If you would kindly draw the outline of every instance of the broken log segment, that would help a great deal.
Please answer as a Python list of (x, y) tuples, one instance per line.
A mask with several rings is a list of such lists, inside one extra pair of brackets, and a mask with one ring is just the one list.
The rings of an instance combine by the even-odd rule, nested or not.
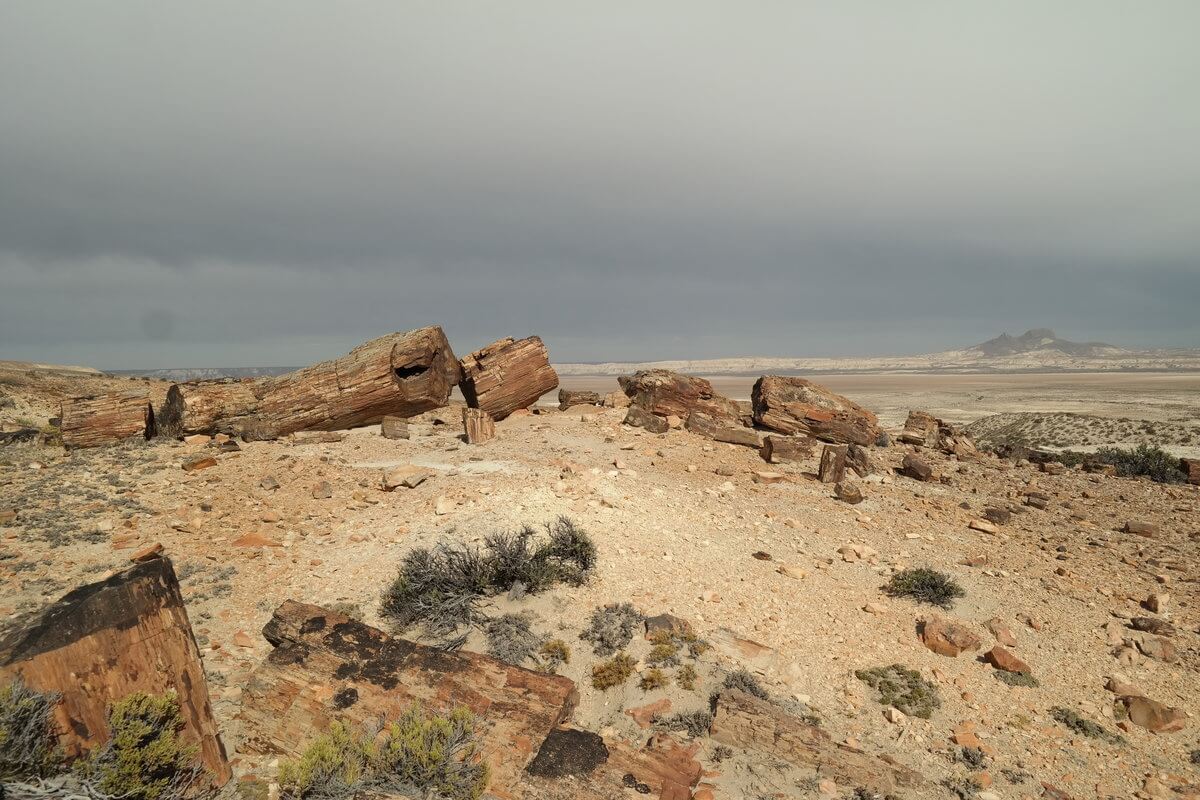
[(395, 333), (363, 343), (342, 357), (279, 376), (251, 381), (208, 381), (173, 385), (160, 415), (166, 428), (177, 434), (224, 433), (251, 438), (275, 438), (299, 431), (331, 431), (382, 422), (384, 416), (408, 417), (446, 405), (460, 374), (458, 363), (441, 327), (432, 326), (403, 333)]
[(115, 392), (83, 397), (72, 397), (64, 399), (60, 406), (63, 444), (69, 448), (85, 448), (114, 444), (134, 438), (148, 439), (154, 437), (156, 430), (155, 416), (149, 393), (135, 391), (131, 392)]
[(571, 390), (560, 388), (558, 393), (559, 405), (559, 410), (564, 411), (572, 406), (579, 405), (601, 405), (602, 399), (598, 392), (587, 390)]
[(558, 375), (550, 364), (547, 350), (540, 337), (531, 336), (517, 341), (511, 337), (499, 340), (463, 358), (461, 362), (462, 378), (460, 387), (468, 406), (486, 411), (498, 422), (517, 410), (530, 407), (544, 394), (558, 387)]
[(482, 754), (491, 771), (489, 791), (501, 797), (520, 796), (523, 770), (549, 732), (568, 716), (578, 699), (574, 683), (568, 678), (531, 671), (490, 657), (465, 651), (450, 652), (396, 638), (337, 612), (289, 600), (279, 607), (263, 630), (264, 637), (276, 647), (248, 678), (242, 697), (243, 751), (298, 757), (312, 738), (336, 720), (359, 724), (396, 718), (415, 702), (441, 714), (460, 704), (477, 714), (483, 729)]
[(820, 385), (799, 377), (767, 375), (757, 379), (752, 391), (752, 402), (755, 422), (772, 430), (787, 434), (806, 434), (827, 442), (873, 445), (881, 433), (875, 414)]
[(825, 445), (822, 450), (819, 466), (819, 479), (821, 483), (841, 483), (845, 475), (847, 456), (847, 445)]
[(806, 460), (813, 456), (818, 439), (807, 436), (792, 436), (768, 435), (763, 438), (760, 454), (765, 461), (772, 464), (785, 463), (793, 463)]
[(0, 640), (0, 683), (19, 677), (32, 689), (62, 695), (54, 712), (63, 754), (74, 759), (105, 743), (109, 735), (107, 713), (112, 703), (136, 692), (160, 694), (172, 689), (177, 695), (184, 724), (182, 735), (198, 746), (198, 758), (219, 786), (229, 779), (231, 772), (210, 705), (205, 675), (175, 573), (169, 559), (155, 556), (100, 582), (80, 587), (22, 621)]
[(751, 447), (758, 449), (762, 446), (761, 435), (752, 429), (741, 426), (740, 423), (732, 425), (719, 422), (709, 415), (699, 411), (694, 411), (687, 416), (684, 426), (687, 430), (712, 440)]
[(673, 415), (685, 420), (693, 411), (708, 415), (719, 425), (734, 427), (741, 425), (741, 409), (735, 401), (717, 393), (708, 380), (663, 369), (641, 370), (629, 376), (619, 376), (618, 382), (632, 404), (652, 413), (664, 417)]
[(882, 794), (896, 794), (906, 789), (917, 791), (929, 788), (923, 776), (885, 757), (875, 757), (856, 749), (834, 743), (823, 729), (786, 713), (772, 704), (737, 690), (726, 690), (720, 694), (710, 732), (711, 737), (718, 742), (740, 748), (757, 750), (799, 766), (816, 768), (822, 777), (830, 777), (840, 784), (859, 787)]
[(482, 444), (495, 437), (495, 422), (487, 412), (481, 409), (463, 408), (463, 421), (466, 440), (469, 444)]

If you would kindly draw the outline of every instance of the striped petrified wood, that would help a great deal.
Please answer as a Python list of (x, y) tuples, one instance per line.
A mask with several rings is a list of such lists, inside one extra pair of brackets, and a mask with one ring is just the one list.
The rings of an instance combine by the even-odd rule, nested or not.
[(144, 391), (106, 393), (83, 397), (69, 397), (61, 401), (60, 408), (61, 427), (64, 446), (71, 448), (84, 448), (113, 444), (133, 438), (151, 438), (155, 432), (155, 418), (149, 393)]
[(69, 758), (81, 755), (104, 743), (108, 739), (107, 712), (111, 704), (135, 692), (161, 694), (170, 690), (176, 692), (185, 724), (182, 736), (198, 744), (198, 757), (218, 785), (226, 783), (231, 773), (212, 713), (203, 669), (175, 572), (169, 559), (155, 556), (105, 580), (80, 587), (11, 628), (0, 641), (0, 683), (20, 677), (30, 688), (62, 695), (54, 714), (62, 749)]
[(511, 338), (501, 339), (463, 358), (461, 389), (469, 407), (485, 410), (497, 421), (504, 419), (516, 410), (529, 407), (543, 395), (558, 387), (558, 375), (550, 364), (547, 350), (540, 337), (532, 336), (518, 341)]
[(289, 600), (278, 608), (262, 632), (275, 648), (253, 672), (242, 694), (243, 751), (295, 756), (335, 719), (364, 724), (395, 718), (414, 703), (439, 713), (460, 705), (470, 708), (481, 721), (482, 757), (490, 767), (489, 791), (501, 798), (521, 797), (522, 772), (551, 730), (568, 716), (578, 699), (574, 684), (569, 678), (530, 671), (487, 656), (464, 651), (451, 652), (395, 638), (337, 612)]

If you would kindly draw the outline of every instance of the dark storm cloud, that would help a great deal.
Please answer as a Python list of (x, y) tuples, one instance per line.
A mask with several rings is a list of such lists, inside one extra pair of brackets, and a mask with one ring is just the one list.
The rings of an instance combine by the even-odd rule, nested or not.
[(0, 355), (113, 366), (303, 363), (384, 331), (441, 322), (460, 351), (505, 334), (541, 333), (559, 360), (912, 352), (963, 344), (1026, 326), (1053, 325), (1066, 335), (1133, 345), (1200, 345), (1194, 307), (1200, 296), (1199, 52), (1192, 42), (1200, 7), (1191, 2), (1141, 4), (1065, 1), (1050, 3), (671, 3), (587, 6), (573, 3), (183, 4), (5, 3), (0, 12)]

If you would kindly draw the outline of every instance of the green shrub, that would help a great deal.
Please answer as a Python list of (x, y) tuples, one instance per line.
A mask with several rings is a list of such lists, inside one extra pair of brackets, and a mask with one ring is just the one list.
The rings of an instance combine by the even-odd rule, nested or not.
[(1123, 737), (1109, 731), (1102, 726), (1083, 717), (1073, 710), (1062, 707), (1055, 707), (1051, 709), (1051, 717), (1069, 729), (1076, 733), (1111, 744), (1121, 744), (1125, 741)]
[(940, 698), (935, 686), (921, 677), (919, 673), (900, 664), (855, 671), (856, 678), (867, 684), (878, 693), (878, 699), (881, 704), (894, 707), (907, 715), (928, 719), (932, 716), (933, 711), (940, 706)]
[(539, 650), (542, 670), (551, 673), (556, 673), (559, 667), (570, 662), (571, 656), (571, 651), (568, 645), (561, 639), (553, 639), (543, 644)]
[(948, 575), (925, 567), (901, 570), (894, 574), (887, 585), (882, 588), (885, 593), (893, 597), (909, 597), (917, 601), (948, 609), (952, 607), (955, 599), (965, 596), (965, 590)]
[(114, 703), (108, 712), (109, 740), (87, 758), (75, 763), (76, 774), (107, 795), (132, 800), (167, 800), (184, 797), (205, 774), (196, 759), (197, 747), (182, 740), (180, 733), (184, 725), (177, 697), (173, 691), (158, 696), (139, 692)]
[(1031, 675), (1023, 673), (1019, 673), (997, 670), (992, 673), (996, 679), (1009, 685), (1010, 686), (1026, 688), (1038, 688), (1040, 685), (1039, 681)]
[(1179, 466), (1179, 459), (1171, 455), (1160, 448), (1142, 444), (1131, 450), (1125, 450), (1118, 448), (1101, 448), (1096, 452), (1097, 460), (1115, 466), (1118, 475), (1126, 477), (1146, 476), (1157, 482), (1164, 483), (1184, 483), (1187, 477)]
[(643, 622), (643, 616), (629, 603), (618, 603), (596, 608), (592, 614), (588, 626), (580, 635), (581, 639), (592, 643), (594, 653), (599, 656), (608, 656), (627, 646), (632, 640), (635, 628)]
[(280, 763), (279, 780), (283, 796), (292, 800), (337, 800), (368, 790), (401, 794), (418, 794), (453, 800), (474, 800), (482, 795), (488, 779), (487, 766), (480, 763), (475, 718), (466, 708), (456, 708), (447, 716), (426, 714), (420, 706), (414, 705), (396, 721), (387, 726), (377, 735), (365, 730), (354, 730), (340, 723), (333, 723), (328, 732), (316, 738), (297, 759)]
[(639, 681), (639, 687), (644, 691), (651, 691), (656, 689), (660, 689), (668, 685), (668, 680), (667, 676), (662, 669), (656, 667), (649, 669), (643, 673)]
[(486, 538), (484, 550), (444, 545), (431, 549), (418, 547), (403, 558), (397, 577), (383, 594), (382, 611), (400, 632), (419, 625), (425, 634), (436, 639), (445, 639), (480, 620), (479, 603), (481, 598), (507, 591), (519, 584), (526, 592), (537, 593), (559, 582), (578, 584), (585, 580), (596, 564), (596, 549), (590, 538), (567, 518), (561, 518), (547, 526), (547, 540), (535, 542), (535, 532), (527, 526), (517, 533), (495, 534)]
[(18, 678), (11, 683), (0, 688), (0, 779), (23, 779), (46, 776), (55, 771), (62, 759), (56, 745), (56, 736), (52, 713), (60, 697), (53, 693), (41, 693), (30, 689)]
[(689, 664), (685, 664), (678, 669), (675, 674), (675, 682), (682, 688), (689, 691), (695, 690), (698, 676), (697, 672), (693, 666)]
[(633, 673), (636, 662), (633, 658), (624, 653), (618, 653), (612, 659), (595, 664), (592, 669), (592, 684), (595, 689), (604, 690), (624, 684)]

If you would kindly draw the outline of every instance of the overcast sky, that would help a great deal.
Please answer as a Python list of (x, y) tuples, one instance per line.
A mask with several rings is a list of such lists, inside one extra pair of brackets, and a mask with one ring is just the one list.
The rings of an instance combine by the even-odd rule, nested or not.
[(500, 336), (540, 334), (558, 361), (773, 355), (901, 354), (944, 349), (1035, 326), (1055, 327), (1061, 335), (1127, 345), (1200, 346), (1200, 1), (1068, 0), (907, 2), (451, 2), (0, 2), (0, 357), (89, 364), (107, 368), (300, 364), (339, 354), (364, 338), (439, 323), (461, 354)]

